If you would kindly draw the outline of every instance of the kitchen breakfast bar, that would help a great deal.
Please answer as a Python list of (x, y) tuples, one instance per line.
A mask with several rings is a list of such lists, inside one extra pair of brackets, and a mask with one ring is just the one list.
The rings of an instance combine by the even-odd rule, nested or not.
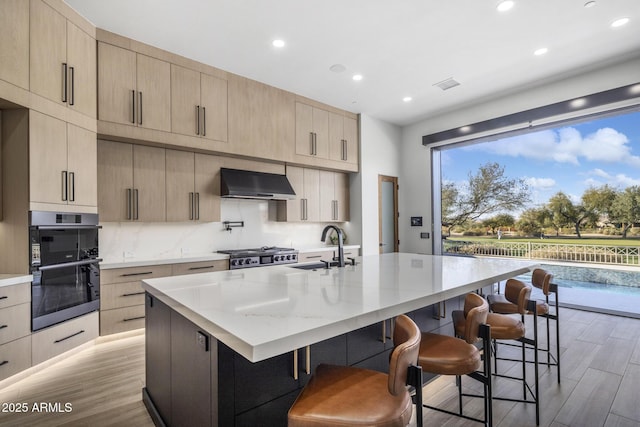
[(409, 314), (423, 330), (436, 330), (450, 322), (446, 313), (461, 307), (460, 301), (465, 294), (532, 270), (538, 265), (534, 261), (394, 253), (361, 257), (356, 264), (339, 268), (307, 270), (289, 266), (277, 266), (143, 280), (146, 298), (146, 385), (143, 391), (143, 399), (156, 425), (267, 426), (286, 425), (286, 412), (319, 363), (352, 365), (385, 371), (392, 345), (390, 337), (393, 317), (405, 313)]

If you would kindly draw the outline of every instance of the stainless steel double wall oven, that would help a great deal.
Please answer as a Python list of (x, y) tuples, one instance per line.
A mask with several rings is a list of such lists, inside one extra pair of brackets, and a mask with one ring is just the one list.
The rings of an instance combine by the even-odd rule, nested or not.
[(30, 271), (33, 276), (32, 289), (32, 331), (38, 330), (99, 309), (100, 277), (98, 250), (98, 214), (65, 213), (30, 211)]

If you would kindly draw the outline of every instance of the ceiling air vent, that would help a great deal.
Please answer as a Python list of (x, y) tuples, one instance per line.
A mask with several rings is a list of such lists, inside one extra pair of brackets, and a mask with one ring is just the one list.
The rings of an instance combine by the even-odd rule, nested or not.
[(460, 85), (460, 83), (452, 78), (448, 78), (444, 80), (433, 85), (438, 87), (444, 91), (454, 87)]

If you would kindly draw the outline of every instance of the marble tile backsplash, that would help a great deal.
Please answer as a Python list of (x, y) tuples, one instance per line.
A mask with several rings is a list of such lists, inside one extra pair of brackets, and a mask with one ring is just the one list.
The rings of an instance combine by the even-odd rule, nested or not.
[[(100, 256), (106, 261), (119, 261), (129, 259), (173, 258), (212, 252), (222, 249), (259, 247), (264, 245), (300, 248), (322, 246), (320, 239), (322, 230), (326, 224), (318, 223), (292, 223), (269, 221), (269, 205), (268, 201), (236, 199), (223, 199), (221, 203), (221, 221), (244, 221), (244, 227), (233, 228), (230, 232), (225, 230), (222, 222), (203, 223), (191, 222), (142, 223), (136, 222), (113, 222), (103, 223), (100, 232)], [(348, 232), (345, 224), (339, 224)]]

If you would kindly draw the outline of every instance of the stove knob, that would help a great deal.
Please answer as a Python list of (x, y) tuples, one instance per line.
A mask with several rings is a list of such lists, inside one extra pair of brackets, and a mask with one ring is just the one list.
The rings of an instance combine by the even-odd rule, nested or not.
[(291, 260), (291, 255), (287, 255), (286, 258), (287, 260)]
[(255, 265), (256, 261), (252, 260), (251, 258), (247, 258), (245, 262), (245, 264), (249, 265), (250, 264), (254, 263)]
[(237, 265), (243, 265), (244, 261), (243, 259), (238, 259), (237, 263), (239, 264)]
[(234, 266), (237, 265), (237, 260), (233, 259), (235, 260), (231, 260), (230, 263), (230, 265)]
[(291, 259), (295, 261), (297, 257), (297, 255), (295, 254), (293, 254)]

